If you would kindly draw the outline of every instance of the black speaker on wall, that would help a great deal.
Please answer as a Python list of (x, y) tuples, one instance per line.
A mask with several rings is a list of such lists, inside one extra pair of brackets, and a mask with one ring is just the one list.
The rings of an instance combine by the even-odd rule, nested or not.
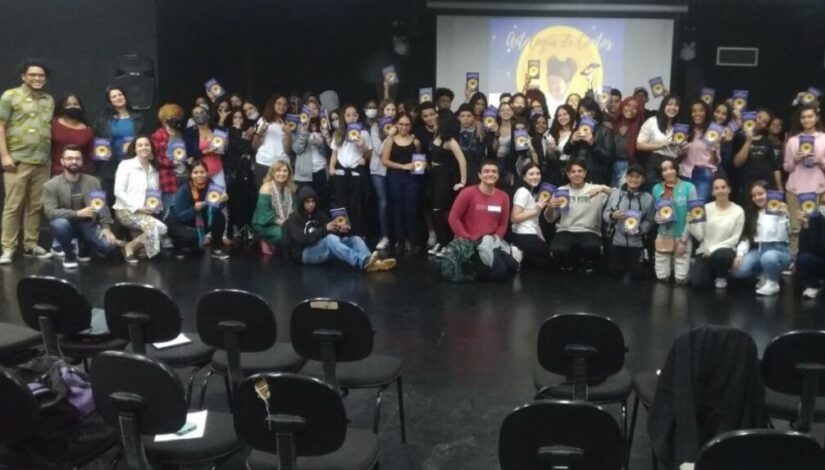
[(112, 84), (122, 88), (125, 92), (131, 107), (136, 110), (148, 110), (153, 107), (155, 91), (155, 72), (153, 62), (151, 58), (135, 54), (124, 55), (119, 57), (117, 63), (116, 76)]

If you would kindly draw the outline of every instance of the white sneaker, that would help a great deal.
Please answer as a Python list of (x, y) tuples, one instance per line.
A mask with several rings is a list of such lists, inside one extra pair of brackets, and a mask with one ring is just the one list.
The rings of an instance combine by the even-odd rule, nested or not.
[(70, 256), (65, 256), (63, 259), (62, 264), (65, 269), (76, 269), (78, 266), (78, 261), (75, 256), (69, 255)]
[(50, 253), (55, 257), (64, 257), (65, 255), (64, 251), (60, 245), (53, 245), (50, 250)]
[(784, 276), (792, 276), (794, 272), (795, 264), (795, 262), (792, 262), (786, 269), (780, 273)]
[(390, 242), (388, 238), (386, 237), (382, 237), (377, 244), (376, 247), (377, 250), (385, 250), (389, 248)]
[(521, 250), (517, 247), (513, 245), (511, 245), (511, 256), (520, 264), (521, 264), (523, 257), (523, 251)]
[[(802, 294), (802, 297), (806, 299), (813, 299), (817, 298), (820, 292), (821, 288), (811, 288), (809, 287), (804, 290)], [(0, 263), (2, 263), (2, 258), (0, 258)]]
[(447, 251), (447, 247), (441, 247), (439, 251), (435, 254), (436, 258), (442, 258), (446, 256)]
[(757, 291), (765, 285), (767, 281), (767, 276), (766, 278), (765, 274), (761, 274), (759, 278), (757, 284), (756, 282), (756, 287)]
[(0, 255), (0, 265), (5, 265), (10, 264), (13, 262), (14, 252), (13, 250), (3, 250), (2, 255)]
[(171, 238), (167, 236), (164, 236), (161, 240), (161, 248), (164, 249), (171, 249), (175, 246)]
[(441, 250), (442, 248), (440, 244), (436, 243), (428, 250), (428, 254), (432, 256), (436, 256)]
[(48, 251), (39, 246), (35, 246), (34, 248), (24, 249), (23, 253), (25, 257), (32, 257), (40, 259), (50, 259), (53, 255)]
[(428, 235), (427, 245), (428, 249), (434, 247), (437, 243), (437, 236), (435, 232), (434, 231), (430, 231)]
[(714, 284), (717, 289), (724, 289), (727, 287), (728, 283), (726, 278), (721, 278), (721, 277), (715, 279), (715, 283)]
[(779, 283), (771, 280), (766, 280), (763, 286), (756, 290), (756, 295), (767, 296), (772, 296), (778, 294), (780, 291), (780, 287)]

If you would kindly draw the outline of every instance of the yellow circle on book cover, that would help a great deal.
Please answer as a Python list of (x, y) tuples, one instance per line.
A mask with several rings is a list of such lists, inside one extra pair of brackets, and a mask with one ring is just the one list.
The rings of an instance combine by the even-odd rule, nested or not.
[(210, 202), (215, 203), (219, 202), (219, 201), (221, 197), (221, 193), (217, 191), (210, 191), (207, 195), (207, 200)]
[(664, 90), (664, 85), (660, 83), (656, 83), (655, 85), (654, 83), (652, 90), (654, 95), (664, 95), (665, 89)]
[(93, 209), (97, 210), (101, 209), (104, 205), (104, 201), (103, 200), (99, 198), (95, 198), (90, 201), (90, 204)]
[(486, 127), (488, 128), (492, 128), (496, 123), (496, 118), (491, 116), (490, 116), (486, 118), (485, 118), (484, 122)]
[(210, 90), (213, 95), (220, 95), (222, 91), (222, 87), (218, 84), (215, 84), (210, 87)]
[(668, 206), (664, 206), (659, 209), (658, 213), (660, 218), (663, 219), (669, 219), (673, 213), (672, 207)]
[(323, 117), (322, 117), (320, 121), (321, 128), (324, 129), (328, 129), (329, 127), (329, 122), (327, 118)]
[(684, 133), (680, 132), (679, 133), (675, 133), (673, 137), (673, 141), (678, 144), (683, 142), (686, 140), (686, 136)]
[(700, 99), (709, 105), (711, 105), (712, 107), (714, 96), (709, 94), (703, 94)]
[(733, 104), (735, 108), (740, 109), (745, 107), (746, 103), (745, 99), (741, 98), (738, 98), (734, 99)]
[(779, 210), (781, 206), (781, 202), (779, 200), (773, 199), (768, 201), (767, 205), (767, 209), (771, 211), (777, 211)]
[(809, 92), (805, 92), (802, 97), (802, 100), (803, 104), (809, 104), (814, 102), (818, 99), (817, 98), (815, 94)]
[(213, 137), (212, 142), (213, 147), (223, 147), (224, 143), (224, 139), (221, 137), (215, 136), (217, 137)]
[(516, 145), (520, 147), (527, 146), (528, 144), (528, 138), (524, 136), (519, 136), (516, 140)]
[(550, 191), (542, 191), (539, 193), (538, 200), (540, 202), (547, 202), (551, 200), (552, 194)]
[(801, 209), (804, 213), (809, 214), (813, 213), (816, 209), (816, 205), (815, 201), (808, 200), (810, 201), (804, 201), (801, 205)]
[(186, 155), (185, 150), (182, 148), (178, 147), (173, 150), (173, 158), (177, 160), (182, 160)]
[(391, 131), (394, 125), (391, 121), (390, 123), (385, 124), (383, 128), (385, 134), (389, 134)]
[[(564, 101), (570, 93), (577, 93), (583, 96), (589, 89), (600, 89), (603, 84), (604, 69), (596, 38), (592, 38), (580, 29), (569, 26), (554, 26), (543, 29), (531, 37), (522, 50), (515, 71), (512, 75), (514, 89), (522, 89), (524, 85), (523, 80), (527, 73), (531, 77), (541, 76), (536, 84), (548, 99), (552, 98), (557, 101)], [(599, 66), (587, 77), (579, 73), (591, 63)], [(539, 60), (539, 70), (529, 64), (529, 60)]]
[(710, 129), (709, 129), (706, 134), (706, 139), (711, 142), (715, 142), (719, 139), (720, 135), (719, 135), (718, 131)]
[(704, 208), (702, 207), (696, 207), (691, 210), (691, 216), (695, 219), (699, 219), (703, 217), (704, 215)]
[(799, 145), (799, 151), (803, 154), (809, 154), (813, 153), (813, 144), (809, 142), (805, 142)]
[(145, 202), (145, 204), (146, 208), (151, 209), (155, 209), (159, 207), (160, 201), (157, 197), (148, 197)]
[(299, 118), (301, 123), (304, 124), (308, 123), (309, 119), (309, 115), (305, 113), (301, 113)]
[(353, 129), (348, 132), (348, 136), (350, 140), (358, 140), (360, 137), (360, 131), (356, 129)]
[(750, 120), (743, 122), (743, 128), (747, 130), (753, 130), (755, 127), (755, 121), (751, 120)]
[(385, 77), (385, 80), (388, 82), (395, 82), (396, 78), (396, 74), (393, 72), (388, 72)]
[(592, 135), (592, 129), (588, 126), (583, 126), (579, 128), (579, 130), (580, 134), (585, 137), (588, 137)]
[(334, 219), (334, 223), (338, 225), (345, 225), (347, 222), (347, 218), (344, 216), (339, 216)]
[(297, 129), (297, 125), (296, 123), (292, 121), (288, 121), (286, 125), (288, 130), (291, 132), (293, 132)]
[(131, 142), (124, 142), (124, 144), (122, 146), (122, 150), (124, 154), (127, 154), (129, 149), (129, 146)]
[(95, 155), (99, 157), (107, 157), (109, 154), (109, 150), (108, 146), (100, 145), (95, 148)]
[(420, 160), (416, 160), (418, 161), (413, 162), (414, 171), (419, 172), (423, 171), (425, 168), (425, 162)]
[(634, 217), (628, 217), (630, 218), (626, 218), (624, 222), (624, 226), (626, 230), (631, 231), (638, 225), (638, 220)]
[(471, 90), (475, 90), (478, 86), (478, 80), (474, 79), (471, 79), (467, 80), (467, 88)]
[(566, 207), (568, 203), (568, 198), (564, 197), (559, 197), (557, 198), (556, 198), (559, 203), (559, 208), (561, 209)]
[(431, 102), (432, 100), (432, 96), (428, 94), (422, 94), (420, 97), (420, 102), (424, 103), (425, 102)]

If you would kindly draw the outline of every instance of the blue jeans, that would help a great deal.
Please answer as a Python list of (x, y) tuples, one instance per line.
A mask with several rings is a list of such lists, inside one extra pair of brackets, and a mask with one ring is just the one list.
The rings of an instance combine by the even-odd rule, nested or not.
[(375, 192), (377, 204), (378, 217), (379, 221), (381, 236), (384, 237), (389, 237), (389, 230), (388, 226), (387, 213), (388, 200), (387, 195), (387, 184), (386, 177), (381, 175), (372, 174), (371, 178)]
[(696, 166), (693, 169), (690, 180), (696, 188), (697, 198), (706, 201), (710, 199), (712, 187), (712, 183), (715, 173), (713, 168)]
[(342, 261), (355, 268), (363, 269), (366, 262), (370, 256), (370, 252), (364, 241), (359, 237), (355, 236), (343, 238), (333, 234), (329, 234), (314, 245), (303, 249), (302, 256), (302, 262), (305, 264), (321, 264), (334, 259)]
[(419, 204), (421, 199), (421, 176), (414, 175), (407, 171), (389, 169), (388, 174), (388, 189), (389, 197), (392, 207), (396, 242), (410, 241), (415, 240), (418, 235)]
[(100, 233), (101, 229), (99, 224), (63, 218), (57, 218), (50, 222), (54, 238), (58, 241), (65, 253), (74, 253), (74, 248), (72, 242), (73, 237), (78, 240), (80, 254), (84, 255), (88, 253), (90, 249), (94, 249), (99, 254), (104, 256), (110, 254), (118, 248), (114, 245), (109, 243), (100, 237)]
[(624, 160), (619, 160), (615, 161), (614, 160), (611, 181), (611, 186), (615, 188), (620, 188), (624, 181), (628, 166), (629, 166), (628, 161)]
[(755, 277), (764, 273), (767, 279), (771, 281), (778, 282), (782, 271), (790, 265), (791, 259), (789, 244), (782, 242), (769, 242), (758, 244), (756, 248), (750, 250), (743, 258), (738, 269), (731, 271), (732, 276), (739, 278)]

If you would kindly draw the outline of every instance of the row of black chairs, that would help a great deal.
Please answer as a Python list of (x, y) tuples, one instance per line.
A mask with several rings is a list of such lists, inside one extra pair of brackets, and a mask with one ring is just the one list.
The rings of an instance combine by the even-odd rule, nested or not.
[[(191, 342), (184, 345), (159, 350), (150, 344), (169, 341), (182, 334), (182, 319), (179, 308), (165, 292), (151, 286), (127, 283), (113, 285), (105, 294), (103, 312), (95, 313), (86, 298), (68, 281), (50, 277), (31, 276), (18, 283), (18, 300), (24, 322), (34, 330), (38, 330), (47, 354), (54, 356), (64, 355), (85, 360), (92, 358), (91, 373), (98, 409), (105, 410), (117, 405), (118, 412), (101, 412), (112, 423), (125, 430), (122, 412), (136, 406), (134, 399), (121, 400), (123, 393), (132, 397), (138, 394), (127, 391), (129, 386), (154, 388), (148, 376), (165, 382), (166, 392), (177, 390), (169, 368), (193, 367), (183, 394), (184, 412), (190, 403), (196, 372), (209, 367), (201, 389), (201, 408), (210, 375), (219, 374), (225, 378), (228, 398), (239, 434), (238, 395), (246, 377), (256, 376), (290, 382), (295, 390), (324, 384), (340, 398), (356, 388), (377, 388), (372, 435), (377, 434), (383, 392), (394, 383), (397, 387), (402, 442), (406, 442), (402, 387), (403, 360), (393, 356), (372, 353), (374, 332), (365, 311), (355, 303), (328, 299), (312, 299), (302, 302), (293, 310), (291, 322), (292, 343), (276, 342), (277, 328), (272, 310), (260, 296), (244, 291), (223, 289), (208, 292), (197, 305), (197, 333), (184, 332)], [(140, 433), (156, 433), (161, 428), (168, 431), (179, 419), (140, 429)], [(132, 452), (126, 452), (131, 464), (146, 463), (132, 445)], [(276, 457), (253, 453), (249, 461), (262, 460), (264, 467)], [(4, 349), (0, 344), (0, 355), (19, 351), (25, 345), (15, 344)], [(370, 455), (371, 445), (346, 447), (345, 457), (361, 455), (351, 451), (362, 446)], [(157, 414), (162, 417), (179, 416), (167, 409)], [(132, 373), (111, 373), (115, 370), (131, 370), (126, 364), (132, 364)], [(360, 435), (361, 444), (370, 444), (364, 435)], [(102, 323), (103, 331), (89, 331)], [(129, 436), (122, 435), (124, 450)], [(306, 382), (307, 376), (323, 380)], [(141, 411), (139, 423), (148, 419)], [(218, 423), (227, 419), (216, 413)], [(183, 455), (185, 461), (192, 462), (191, 456)], [(151, 394), (142, 400), (150, 404)], [(141, 368), (155, 370), (143, 374)], [(292, 374), (300, 371), (303, 378)], [(158, 455), (161, 462), (169, 459)], [(126, 352), (108, 352), (122, 349)]]

